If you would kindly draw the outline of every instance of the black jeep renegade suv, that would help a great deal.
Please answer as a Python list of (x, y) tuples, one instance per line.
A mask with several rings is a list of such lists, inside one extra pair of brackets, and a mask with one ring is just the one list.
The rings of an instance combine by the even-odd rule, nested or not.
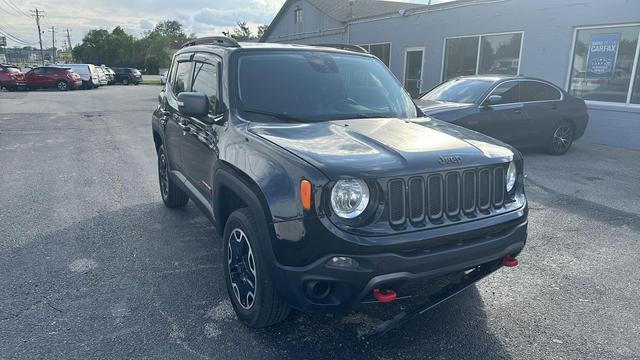
[(161, 195), (167, 208), (184, 207), (190, 198), (213, 223), (223, 240), (225, 278), (229, 296), (239, 318), (251, 327), (264, 327), (285, 319), (291, 307), (304, 311), (337, 311), (365, 301), (387, 302), (410, 294), (412, 282), (482, 268), (492, 271), (513, 263), (525, 244), (527, 233), (527, 205), (523, 188), (523, 162), (520, 152), (494, 139), (460, 127), (435, 120), (421, 114), (392, 73), (376, 57), (345, 45), (336, 48), (273, 44), (241, 44), (222, 36), (191, 41), (175, 54), (165, 87), (159, 96), (159, 104), (153, 115), (153, 136), (157, 152)]

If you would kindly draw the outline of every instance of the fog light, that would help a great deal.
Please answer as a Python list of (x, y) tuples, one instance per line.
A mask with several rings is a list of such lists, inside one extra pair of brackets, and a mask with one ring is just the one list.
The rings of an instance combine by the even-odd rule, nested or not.
[(339, 256), (335, 256), (337, 257), (333, 257), (327, 262), (326, 266), (345, 268), (353, 267), (357, 267), (358, 266), (358, 262), (356, 260), (349, 257)]

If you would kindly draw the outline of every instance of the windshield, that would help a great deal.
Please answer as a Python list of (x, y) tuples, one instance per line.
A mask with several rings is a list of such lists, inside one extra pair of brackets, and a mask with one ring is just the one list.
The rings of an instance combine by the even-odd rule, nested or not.
[(8, 72), (15, 74), (18, 74), (22, 72), (18, 69), (14, 67), (7, 67)]
[(429, 100), (462, 103), (473, 103), (479, 99), (488, 89), (494, 82), (494, 81), (486, 79), (467, 79), (462, 78), (451, 80), (439, 85), (430, 91), (421, 98), (423, 100)]
[(241, 109), (248, 113), (259, 114), (272, 118), (277, 117), (284, 120), (319, 121), (358, 118), (391, 117), (406, 118), (417, 117), (415, 106), (395, 78), (384, 65), (374, 58), (359, 55), (313, 51), (260, 51), (240, 55), (237, 68), (238, 88), (237, 93)]

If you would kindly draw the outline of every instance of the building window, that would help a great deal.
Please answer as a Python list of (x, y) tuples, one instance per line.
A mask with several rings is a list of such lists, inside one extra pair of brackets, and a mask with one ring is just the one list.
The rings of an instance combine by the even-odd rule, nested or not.
[(640, 25), (634, 26), (607, 27), (578, 29), (576, 33), (568, 91), (572, 94), (586, 100), (631, 104), (640, 104), (639, 65), (639, 44)]
[(303, 12), (302, 8), (299, 8), (299, 7), (294, 10), (294, 23), (297, 24), (301, 24), (303, 20)]
[(359, 45), (369, 52), (371, 54), (377, 57), (388, 67), (390, 63), (390, 51), (391, 43), (381, 43), (379, 44), (371, 44)]
[(447, 80), (454, 77), (461, 76), (481, 74), (503, 74), (516, 75), (519, 73), (520, 53), (522, 38), (522, 33), (511, 33), (507, 34), (502, 34), (482, 35), (452, 38), (445, 39), (445, 46), (443, 76), (443, 80)]

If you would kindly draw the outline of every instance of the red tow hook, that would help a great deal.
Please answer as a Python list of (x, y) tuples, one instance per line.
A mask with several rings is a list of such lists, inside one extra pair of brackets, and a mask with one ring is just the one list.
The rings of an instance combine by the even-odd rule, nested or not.
[(385, 289), (383, 294), (383, 292), (379, 289), (377, 288), (373, 290), (373, 295), (375, 299), (382, 303), (388, 303), (393, 301), (396, 300), (397, 295), (395, 291), (390, 289)]
[(518, 265), (519, 263), (519, 261), (515, 258), (510, 255), (506, 255), (502, 260), (503, 265), (507, 267), (514, 267)]

